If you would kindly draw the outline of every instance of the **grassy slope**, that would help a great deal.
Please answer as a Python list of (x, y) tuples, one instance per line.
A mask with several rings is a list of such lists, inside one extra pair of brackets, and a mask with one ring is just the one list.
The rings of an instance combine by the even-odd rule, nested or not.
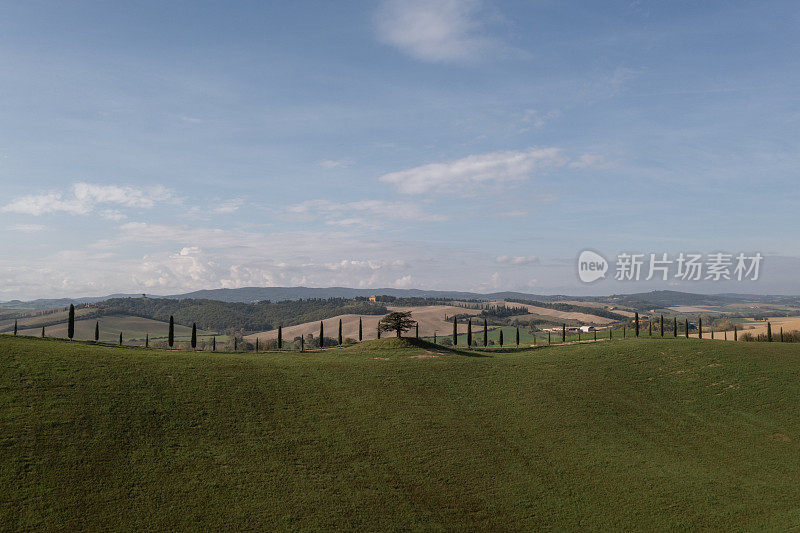
[(697, 340), (635, 340), (555, 347), (481, 358), (446, 353), (436, 358), (410, 358), (426, 351), (389, 338), (375, 344), (303, 354), (209, 354), (103, 347), (57, 341), (0, 337), (0, 523), (11, 528), (160, 528), (203, 526), (216, 529), (319, 528), (409, 528), (530, 529), (538, 526), (661, 529), (668, 527), (785, 528), (800, 521), (800, 370), (800, 345), (714, 343)]
[[(143, 341), (148, 333), (151, 340), (163, 340), (167, 338), (168, 330), (168, 322), (158, 321), (146, 318), (123, 315), (111, 315), (87, 320), (75, 320), (75, 340), (94, 340), (95, 322), (99, 321), (101, 342), (116, 342), (121, 331), (125, 342), (136, 341)], [(46, 327), (46, 336), (67, 338), (67, 322)], [(175, 324), (175, 339), (179, 341), (189, 340), (191, 336), (191, 327)], [(36, 336), (40, 335), (41, 327), (29, 329), (20, 329), (21, 334)], [(203, 338), (213, 334), (213, 332), (198, 330), (198, 337)]]

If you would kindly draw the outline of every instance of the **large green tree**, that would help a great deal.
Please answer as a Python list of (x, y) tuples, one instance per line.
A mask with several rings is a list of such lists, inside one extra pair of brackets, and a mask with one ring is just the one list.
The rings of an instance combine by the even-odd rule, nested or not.
[(404, 312), (396, 311), (388, 314), (381, 319), (378, 325), (378, 329), (381, 331), (395, 331), (397, 338), (401, 337), (404, 332), (408, 331), (416, 325), (416, 322), (411, 318), (412, 312), (408, 311)]

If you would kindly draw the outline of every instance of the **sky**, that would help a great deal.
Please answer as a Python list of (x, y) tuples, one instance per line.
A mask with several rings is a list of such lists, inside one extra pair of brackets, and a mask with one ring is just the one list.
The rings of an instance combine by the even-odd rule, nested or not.
[[(543, 294), (605, 294), (659, 289), (800, 295), (799, 188), (800, 164), (800, 3), (792, 1), (587, 1), (391, 0), (360, 2), (56, 2), (32, 0), (0, 4), (0, 300), (130, 293), (173, 294), (199, 289), (252, 286), (391, 287), (489, 292), (511, 290)], [(614, 279), (615, 261), (621, 253), (676, 257), (681, 253), (763, 254), (759, 279)], [(610, 262), (608, 274), (591, 284), (578, 279), (577, 257), (592, 249)]]

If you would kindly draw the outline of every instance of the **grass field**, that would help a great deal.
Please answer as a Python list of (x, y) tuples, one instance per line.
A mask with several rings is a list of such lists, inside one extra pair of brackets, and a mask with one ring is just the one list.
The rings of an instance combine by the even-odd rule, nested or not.
[(489, 354), (454, 352), (392, 339), (308, 353), (201, 353), (108, 347), (46, 339), (0, 336), (0, 529), (159, 529), (427, 529), (471, 530), (592, 529), (787, 529), (800, 523), (800, 345), (720, 342), (690, 339), (633, 339)]

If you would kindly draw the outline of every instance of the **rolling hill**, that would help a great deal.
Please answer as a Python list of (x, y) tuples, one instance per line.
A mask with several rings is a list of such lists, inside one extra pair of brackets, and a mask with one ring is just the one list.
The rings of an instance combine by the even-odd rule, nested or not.
[[(478, 315), (480, 310), (451, 306), (426, 306), (420, 307), (396, 306), (389, 306), (387, 311), (411, 311), (413, 319), (420, 323), (420, 337), (432, 337), (437, 329), (439, 336), (452, 335), (452, 322), (444, 319), (457, 314)], [(335, 339), (338, 334), (338, 321), (342, 320), (343, 338), (358, 339), (358, 321), (362, 320), (363, 336), (364, 340), (377, 339), (377, 324), (384, 315), (366, 315), (342, 314), (323, 320), (324, 332), (326, 336)], [(311, 321), (300, 324), (283, 328), (283, 339), (290, 340), (298, 336), (312, 335), (317, 338), (319, 333), (319, 321)], [(277, 339), (277, 330), (270, 330), (245, 336), (245, 339), (253, 343), (257, 337), (260, 341)], [(459, 333), (465, 333), (468, 325), (459, 323), (458, 328)], [(477, 328), (477, 321), (473, 326)], [(384, 332), (384, 336), (391, 335)]]
[[(94, 340), (95, 323), (99, 322), (100, 336), (100, 341), (113, 343), (118, 342), (119, 334), (123, 333), (123, 343), (142, 343), (148, 334), (151, 341), (167, 339), (168, 331), (168, 322), (154, 320), (140, 317), (121, 315), (112, 315), (84, 320), (75, 320), (75, 340)], [(46, 327), (46, 335), (50, 337), (67, 338), (67, 326), (66, 321), (56, 325)], [(175, 341), (188, 341), (191, 336), (191, 328), (180, 324), (175, 324)], [(41, 332), (41, 327), (20, 329), (20, 335), (40, 336)], [(203, 330), (198, 330), (198, 337), (200, 338), (218, 334), (218, 332)]]
[(800, 404), (793, 399), (800, 395), (800, 344), (724, 343), (685, 339), (612, 341), (493, 354), (452, 351), (404, 340), (388, 339), (309, 353), (218, 354), (94, 346), (82, 343), (0, 336), (0, 487), (0, 523), (10, 530), (204, 529), (509, 530), (569, 529), (628, 530), (787, 530), (800, 521)]

